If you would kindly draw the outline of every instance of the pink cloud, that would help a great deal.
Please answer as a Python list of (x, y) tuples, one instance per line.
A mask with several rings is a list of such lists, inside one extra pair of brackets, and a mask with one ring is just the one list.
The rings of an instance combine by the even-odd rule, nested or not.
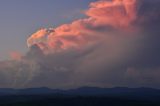
[(99, 0), (99, 1), (91, 3), (89, 8), (85, 13), (89, 17), (85, 19), (81, 19), (74, 21), (70, 24), (65, 24), (53, 29), (54, 28), (48, 29), (42, 29), (38, 31), (29, 37), (27, 41), (29, 47), (35, 44), (36, 44), (46, 53), (55, 52), (63, 50), (70, 48), (80, 48), (87, 45), (97, 41), (96, 40), (101, 37), (99, 36), (101, 32), (98, 31), (98, 27), (102, 26), (107, 29), (109, 26), (114, 28), (121, 29), (126, 29), (131, 26), (131, 23), (136, 20), (137, 17), (136, 12), (137, 0), (114, 0), (110, 1), (104, 0)]

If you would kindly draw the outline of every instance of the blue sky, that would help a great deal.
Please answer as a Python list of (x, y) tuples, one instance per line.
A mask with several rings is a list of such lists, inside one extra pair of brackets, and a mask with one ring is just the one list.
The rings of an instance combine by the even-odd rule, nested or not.
[(27, 52), (26, 40), (30, 35), (40, 28), (49, 27), (55, 27), (64, 23), (69, 23), (73, 20), (77, 19), (84, 16), (81, 12), (81, 10), (83, 10), (87, 9), (88, 5), (91, 1), (97, 1), (95, 0), (66, 0), (68, 1), (60, 0), (1, 0), (0, 3), (0, 60), (2, 60), (8, 58), (10, 52), (13, 51), (17, 51), (23, 53)]

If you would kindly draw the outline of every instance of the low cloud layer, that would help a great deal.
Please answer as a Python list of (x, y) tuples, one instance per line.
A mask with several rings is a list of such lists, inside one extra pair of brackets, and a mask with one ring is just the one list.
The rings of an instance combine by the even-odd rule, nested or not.
[(30, 50), (23, 56), (15, 52), (11, 53), (13, 60), (1, 61), (0, 64), (0, 87), (13, 87), (17, 88), (32, 87), (40, 87), (45, 86), (53, 88), (71, 88), (83, 86), (89, 86), (112, 87), (118, 86), (139, 87), (145, 86), (150, 87), (160, 88), (160, 47), (159, 38), (160, 30), (159, 32), (160, 24), (160, 8), (159, 6), (160, 2), (156, 0), (99, 0), (90, 4), (89, 9), (85, 11), (87, 18), (74, 21), (70, 24), (65, 24), (58, 27), (57, 28), (41, 29), (32, 35), (27, 39), (27, 44)]

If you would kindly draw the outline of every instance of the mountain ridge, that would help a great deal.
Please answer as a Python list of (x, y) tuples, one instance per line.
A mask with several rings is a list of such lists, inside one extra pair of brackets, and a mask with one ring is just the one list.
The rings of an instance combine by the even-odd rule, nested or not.
[(64, 90), (60, 89), (53, 89), (45, 87), (41, 87), (39, 88), (30, 88), (20, 89), (4, 88), (0, 88), (0, 96), (9, 95), (34, 95), (51, 94), (57, 94), (68, 95), (72, 95), (89, 96), (94, 96), (101, 95), (99, 96), (118, 95), (126, 95), (130, 94), (135, 95), (156, 95), (160, 96), (160, 89), (149, 88), (145, 87), (135, 88), (121, 87), (107, 88), (91, 87), (81, 87), (73, 89)]

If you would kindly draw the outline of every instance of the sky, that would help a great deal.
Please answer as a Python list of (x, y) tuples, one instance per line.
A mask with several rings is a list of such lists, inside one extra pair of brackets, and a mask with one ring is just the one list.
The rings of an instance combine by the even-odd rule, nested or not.
[(0, 4), (1, 21), (0, 30), (1, 37), (0, 40), (0, 55), (1, 59), (0, 64), (0, 88), (22, 88), (45, 87), (63, 89), (68, 89), (86, 86), (103, 87), (143, 87), (160, 88), (160, 41), (159, 43), (160, 35), (160, 6), (160, 0), (78, 0), (80, 1), (70, 0), (65, 1), (59, 0), (47, 0), (49, 1), (32, 0), (24, 1), (20, 0), (14, 1), (2, 0)]
[(83, 10), (87, 9), (89, 3), (95, 0), (77, 0), (79, 1), (73, 0), (67, 0), (67, 2), (64, 2), (64, 0), (14, 0), (15, 1), (7, 0), (1, 0), (0, 3), (0, 54), (0, 60), (6, 59), (10, 58), (9, 57), (10, 52), (14, 51), (16, 52), (17, 51), (21, 53), (25, 53), (27, 51), (26, 40), (28, 36), (29, 36), (37, 30), (41, 28), (48, 27), (55, 27), (62, 24), (63, 23), (68, 23), (75, 19), (86, 16), (84, 15), (83, 14)]

